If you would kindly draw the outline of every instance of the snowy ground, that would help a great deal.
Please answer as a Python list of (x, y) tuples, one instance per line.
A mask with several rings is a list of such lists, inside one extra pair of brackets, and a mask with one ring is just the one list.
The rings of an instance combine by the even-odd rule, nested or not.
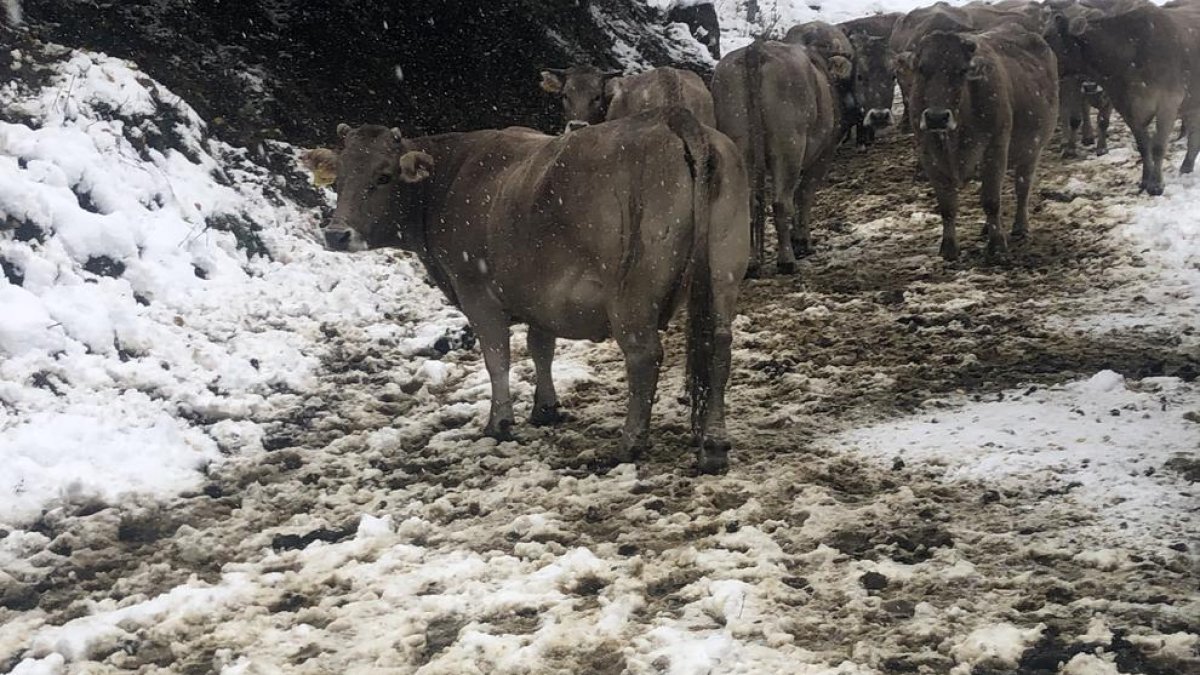
[[(125, 62), (77, 52), (46, 53), (29, 43), (20, 76), (0, 91), (0, 250), (0, 353), (0, 672), (357, 673), (840, 673), (1188, 673), (1200, 668), (1196, 546), (1200, 419), (1196, 326), (1200, 324), (1200, 180), (1171, 173), (1165, 198), (1135, 195), (1136, 158), (1119, 132), (1111, 156), (1066, 164), (1050, 158), (1031, 238), (1006, 266), (989, 266), (969, 244), (962, 262), (947, 266), (936, 255), (938, 229), (927, 187), (912, 181), (909, 139), (890, 137), (864, 155), (847, 148), (818, 204), (817, 250), (797, 276), (749, 282), (737, 331), (730, 414), (737, 454), (728, 476), (695, 477), (685, 450), (686, 411), (666, 393), (680, 390), (680, 337), (672, 332), (650, 457), (638, 466), (608, 466), (625, 394), (613, 345), (562, 344), (556, 372), (573, 420), (558, 429), (521, 428), (519, 444), (480, 439), (488, 381), (457, 316), (403, 254), (333, 255), (314, 243), (322, 196), (310, 193), (287, 145), (241, 151), (211, 140), (190, 108)], [(514, 388), (528, 412), (533, 367), (520, 360)], [(981, 216), (967, 197), (964, 229)]]

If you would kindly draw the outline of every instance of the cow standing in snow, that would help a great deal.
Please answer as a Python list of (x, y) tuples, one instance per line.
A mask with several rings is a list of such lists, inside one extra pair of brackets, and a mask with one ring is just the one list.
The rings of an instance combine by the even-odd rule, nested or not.
[(751, 274), (758, 274), (765, 253), (766, 183), (769, 174), (773, 191), (772, 205), (777, 236), (777, 270), (788, 275), (795, 271), (796, 257), (807, 254), (810, 248), (809, 228), (810, 211), (816, 190), (826, 176), (839, 141), (843, 112), (838, 100), (839, 87), (850, 77), (852, 65), (844, 56), (833, 56), (828, 60), (802, 46), (776, 42), (757, 42), (728, 54), (718, 64), (712, 81), (718, 128), (732, 139), (743, 153), (751, 181), (752, 255)]
[(613, 336), (625, 355), (629, 397), (618, 460), (633, 461), (648, 444), (649, 423), (662, 355), (660, 332), (686, 297), (689, 317), (688, 351), (693, 429), (701, 472), (721, 471), (727, 466), (729, 443), (724, 422), (724, 393), (731, 362), (731, 324), (749, 253), (746, 177), (737, 148), (721, 133), (701, 125), (687, 109), (671, 107), (552, 137), (523, 127), (404, 139), (397, 131), (378, 126), (339, 127), (339, 148), (310, 151), (306, 163), (336, 175), (337, 206), (325, 236), (329, 247), (341, 251), (394, 246), (415, 252), (446, 296), (464, 312), (477, 336), (491, 381), (492, 399), (486, 434), (508, 439), (514, 419), (509, 384), (511, 324), (526, 323), (537, 378), (531, 422), (544, 425), (560, 420), (551, 370), (556, 337), (597, 340)]
[(681, 106), (691, 111), (703, 125), (715, 126), (712, 97), (702, 79), (693, 72), (663, 66), (637, 75), (621, 76), (620, 71), (603, 71), (591, 66), (577, 66), (565, 69), (547, 69), (540, 72), (542, 90), (561, 97), (565, 119), (569, 128), (623, 118), (642, 112), (670, 106)]
[(1046, 29), (1056, 50), (1068, 61), (1075, 59), (1086, 65), (1131, 130), (1142, 159), (1142, 176), (1138, 187), (1152, 196), (1163, 194), (1162, 166), (1168, 141), (1182, 107), (1189, 138), (1188, 150), (1180, 171), (1191, 172), (1200, 143), (1200, 63), (1196, 60), (1200, 47), (1200, 4), (1194, 1), (1175, 3), (1172, 9), (1161, 8), (1144, 0), (1124, 0), (1103, 13), (1077, 3), (1054, 0), (1047, 4), (1048, 20)]
[(986, 218), (987, 251), (990, 257), (1007, 252), (1007, 239), (1001, 229), (1001, 189), (1007, 168), (1013, 169), (1017, 207), (1011, 236), (1021, 239), (1027, 233), (1029, 196), (1034, 185), (1040, 157), (1055, 128), (1058, 105), (1058, 76), (1055, 55), (1040, 36), (1012, 23), (975, 35), (939, 31), (925, 36), (917, 46), (911, 63), (912, 81), (911, 95), (921, 163), (934, 188), (943, 225), (941, 253), (945, 259), (956, 259), (959, 252), (956, 236), (958, 189), (977, 174), (981, 181), (980, 195)]

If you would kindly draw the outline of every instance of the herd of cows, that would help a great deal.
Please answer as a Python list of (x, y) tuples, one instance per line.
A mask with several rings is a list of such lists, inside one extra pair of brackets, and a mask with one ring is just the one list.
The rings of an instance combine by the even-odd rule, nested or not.
[[(339, 126), (337, 147), (310, 150), (302, 157), (318, 182), (335, 186), (339, 201), (324, 234), (328, 248), (345, 251), (394, 246), (416, 253), (437, 285), (474, 327), (492, 383), (487, 435), (509, 439), (514, 418), (509, 382), (511, 325), (525, 323), (536, 380), (530, 423), (551, 425), (562, 419), (551, 373), (556, 338), (601, 340), (613, 336), (625, 356), (629, 402), (616, 460), (634, 461), (648, 445), (650, 416), (663, 354), (660, 334), (680, 305), (687, 304), (687, 381), (699, 471), (718, 472), (729, 466), (724, 394), (731, 367), (732, 325), (741, 279), (762, 271), (768, 197), (777, 235), (776, 269), (794, 273), (797, 257), (809, 252), (809, 209), (840, 144), (851, 135), (868, 145), (878, 129), (894, 125), (911, 129), (923, 173), (933, 187), (943, 225), (941, 255), (955, 259), (958, 191), (969, 179), (979, 179), (989, 255), (1000, 255), (1028, 229), (1028, 202), (1045, 149), (1061, 119), (1064, 155), (1076, 154), (1078, 131), (1105, 153), (1109, 110), (1115, 109), (1129, 126), (1142, 159), (1141, 189), (1154, 196), (1163, 193), (1162, 161), (1177, 119), (1189, 138), (1181, 172), (1191, 172), (1200, 146), (1200, 0), (1174, 0), (1160, 7), (1145, 0), (1003, 0), (955, 7), (942, 2), (910, 12), (864, 18), (836, 26), (816, 21), (793, 27), (782, 42), (759, 40), (720, 58), (710, 83), (693, 73), (666, 67), (630, 76), (589, 66), (541, 70), (541, 89), (561, 97), (567, 131), (555, 136), (522, 127), (408, 138), (385, 126)], [(1016, 208), (1010, 236), (1001, 229), (1001, 187), (1008, 170), (1014, 173)], [(894, 120), (892, 106), (897, 83), (904, 101), (904, 116)], [(1090, 107), (1099, 108), (1099, 138), (1091, 131)]]

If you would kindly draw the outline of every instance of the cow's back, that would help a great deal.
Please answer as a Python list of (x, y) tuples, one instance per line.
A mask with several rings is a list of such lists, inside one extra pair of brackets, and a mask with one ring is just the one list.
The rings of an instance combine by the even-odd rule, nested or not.
[(803, 155), (792, 160), (803, 163), (816, 153), (818, 143), (827, 143), (836, 136), (835, 101), (827, 78), (802, 46), (776, 42), (765, 42), (751, 45), (728, 54), (718, 65), (713, 77), (713, 94), (716, 107), (717, 128), (728, 135), (747, 155), (748, 170), (753, 164), (749, 151), (754, 146), (771, 149), (772, 153), (782, 154), (797, 146), (795, 138), (816, 139), (816, 143), (802, 145), (807, 147)]
[[(1053, 51), (1042, 37), (1016, 24), (1003, 24), (977, 36), (978, 54), (996, 60), (998, 78), (996, 97), (1006, 97), (1008, 110), (1011, 115), (1010, 161), (1017, 161), (1032, 154), (1036, 155), (1049, 140), (1057, 121), (1058, 79), (1057, 61)], [(994, 100), (978, 102), (984, 106), (996, 106), (998, 102)]]
[(900, 13), (885, 13), (850, 20), (837, 25), (848, 36), (860, 35), (880, 39), (889, 39), (897, 23), (904, 15)]
[(693, 113), (702, 124), (715, 127), (715, 120), (712, 97), (702, 79), (693, 72), (669, 67), (660, 67), (647, 72), (623, 77), (613, 83), (613, 96), (608, 109), (606, 120), (620, 119), (643, 112), (675, 105), (686, 108)]

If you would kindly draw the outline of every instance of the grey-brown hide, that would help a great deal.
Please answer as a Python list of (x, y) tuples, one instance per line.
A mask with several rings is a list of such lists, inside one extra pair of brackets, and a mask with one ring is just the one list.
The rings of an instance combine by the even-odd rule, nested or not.
[(764, 235), (768, 177), (774, 195), (770, 196), (777, 236), (777, 267), (782, 274), (794, 272), (796, 256), (806, 254), (810, 248), (809, 233), (810, 210), (815, 191), (825, 177), (840, 138), (841, 108), (837, 102), (836, 85), (822, 58), (803, 47), (779, 42), (757, 42), (726, 55), (717, 65), (712, 82), (718, 128), (731, 138), (742, 151), (751, 180), (751, 206), (753, 254), (752, 274), (760, 269), (765, 250)]
[(1041, 30), (1041, 19), (1039, 15), (1025, 8), (1015, 11), (1011, 8), (983, 3), (970, 3), (964, 6), (952, 6), (945, 2), (938, 2), (931, 6), (915, 9), (897, 21), (889, 41), (890, 60), (905, 103), (905, 114), (914, 126), (918, 121), (909, 113), (909, 100), (913, 67), (915, 60), (914, 48), (924, 36), (934, 32), (963, 33), (975, 33), (1010, 23), (1017, 24), (1034, 31)]
[(873, 142), (876, 130), (888, 127), (894, 123), (892, 109), (895, 95), (896, 81), (889, 59), (888, 44), (893, 28), (903, 14), (891, 13), (860, 18), (837, 25), (849, 39), (854, 51), (854, 74), (864, 118), (855, 133), (858, 145), (866, 145)]
[[(1108, 96), (1131, 130), (1142, 158), (1142, 175), (1138, 188), (1154, 196), (1163, 193), (1162, 165), (1168, 141), (1188, 89), (1189, 69), (1188, 33), (1179, 16), (1143, 0), (1127, 0), (1102, 13), (1079, 11), (1079, 4), (1055, 2), (1049, 5), (1046, 29), (1056, 50), (1069, 62), (1076, 60), (1084, 65)], [(1194, 162), (1193, 146), (1200, 146), (1200, 136), (1195, 145), (1190, 141), (1184, 168), (1190, 169), (1189, 159)]]
[[(338, 202), (331, 226), (330, 246), (338, 249), (345, 229), (370, 246), (398, 246), (415, 252), (447, 296), (464, 312), (477, 334), (493, 389), (487, 434), (507, 438), (514, 420), (509, 381), (509, 326), (526, 322), (537, 381), (531, 421), (550, 424), (559, 418), (551, 368), (556, 337), (598, 340), (614, 336), (625, 355), (629, 403), (618, 459), (631, 460), (647, 444), (650, 414), (662, 355), (659, 333), (681, 302), (688, 302), (689, 328), (688, 351), (694, 430), (702, 472), (725, 468), (729, 445), (724, 422), (724, 391), (729, 373), (732, 318), (750, 249), (746, 178), (737, 147), (718, 131), (703, 126), (684, 108), (672, 107), (553, 137), (523, 127), (398, 140), (386, 127), (366, 126), (344, 132), (336, 161)], [(395, 232), (394, 238), (378, 235), (382, 225)]]
[(857, 80), (854, 67), (855, 54), (853, 45), (847, 35), (837, 27), (822, 21), (813, 21), (793, 26), (787, 33), (783, 41), (785, 43), (804, 46), (809, 52), (823, 59), (825, 68), (832, 79), (842, 111), (843, 132), (860, 123), (863, 119), (862, 92)]
[(1173, 0), (1163, 6), (1164, 11), (1170, 16), (1180, 33), (1185, 52), (1185, 66), (1187, 73), (1187, 93), (1180, 112), (1184, 130), (1187, 135), (1187, 150), (1180, 169), (1181, 173), (1190, 173), (1194, 171), (1197, 157), (1200, 153), (1200, 0)]
[(655, 109), (674, 105), (686, 108), (692, 112), (702, 124), (715, 128), (715, 119), (712, 96), (700, 76), (690, 71), (668, 67), (659, 67), (643, 73), (615, 78), (609, 81), (607, 93), (610, 98), (606, 120), (612, 120)]
[(621, 76), (618, 71), (601, 71), (593, 67), (574, 67), (569, 69), (541, 71), (541, 85), (544, 90), (561, 96), (566, 121), (594, 124), (672, 105), (679, 105), (692, 111), (703, 124), (714, 126), (715, 122), (711, 95), (701, 78), (693, 72), (669, 67), (656, 68), (640, 74)]
[(911, 97), (921, 163), (933, 186), (943, 224), (941, 254), (949, 260), (958, 257), (956, 230), (959, 188), (969, 179), (977, 176), (981, 182), (980, 195), (986, 218), (987, 250), (990, 257), (1007, 251), (1007, 238), (1000, 227), (1001, 191), (1006, 169), (1013, 169), (1017, 204), (1011, 236), (1024, 237), (1028, 226), (1028, 201), (1035, 182), (1039, 159), (1053, 132), (1058, 108), (1058, 79), (1055, 55), (1041, 37), (1016, 24), (1007, 24), (979, 34), (935, 32), (924, 37), (916, 48)]

